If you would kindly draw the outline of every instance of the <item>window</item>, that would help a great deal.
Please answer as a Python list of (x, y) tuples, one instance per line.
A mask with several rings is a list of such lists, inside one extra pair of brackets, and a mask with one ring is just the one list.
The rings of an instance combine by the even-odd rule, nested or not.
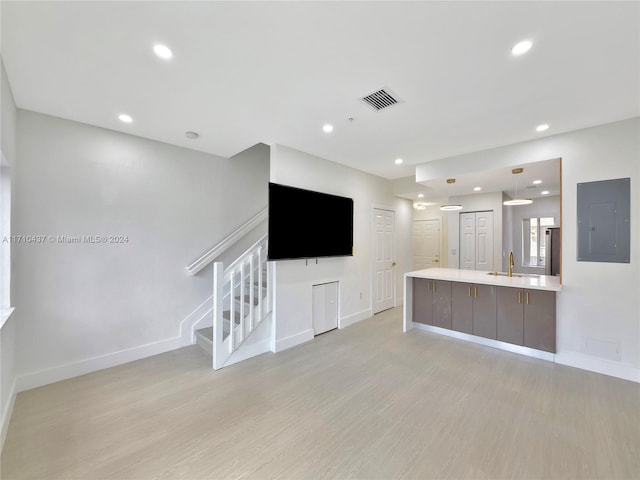
[(545, 266), (545, 259), (546, 255), (545, 248), (545, 234), (546, 228), (554, 226), (554, 217), (541, 217), (539, 218), (523, 218), (523, 241), (522, 252), (523, 266), (537, 267), (541, 267)]

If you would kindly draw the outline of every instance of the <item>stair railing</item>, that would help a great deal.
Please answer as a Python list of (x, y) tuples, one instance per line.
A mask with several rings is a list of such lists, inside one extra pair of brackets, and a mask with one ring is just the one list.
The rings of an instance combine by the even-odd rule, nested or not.
[(220, 369), (233, 353), (271, 312), (272, 308), (271, 301), (270, 269), (267, 260), (267, 236), (265, 235), (232, 263), (228, 267), (224, 268), (223, 262), (214, 262), (213, 267), (213, 369)]

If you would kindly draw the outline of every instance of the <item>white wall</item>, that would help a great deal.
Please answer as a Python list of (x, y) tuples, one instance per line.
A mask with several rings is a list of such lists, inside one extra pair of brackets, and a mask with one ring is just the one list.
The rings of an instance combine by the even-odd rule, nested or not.
[(455, 204), (461, 204), (464, 208), (459, 211), (448, 212), (448, 265), (452, 268), (459, 268), (460, 263), (459, 256), (460, 245), (459, 224), (460, 213), (484, 211), (493, 211), (493, 237), (494, 241), (493, 252), (493, 256), (494, 270), (500, 270), (502, 263), (502, 240), (503, 236), (502, 227), (502, 192), (487, 192), (483, 193), (449, 197), (449, 202)]
[(372, 212), (374, 206), (386, 206), (395, 210), (397, 266), (396, 271), (396, 305), (401, 305), (403, 296), (402, 274), (411, 270), (411, 236), (412, 202), (392, 196), (390, 181), (280, 145), (273, 145), (271, 160), (271, 181), (278, 183), (354, 198), (354, 257), (325, 258), (309, 261), (307, 266), (304, 260), (276, 261), (276, 351), (281, 350), (313, 338), (312, 318), (312, 285), (330, 281), (339, 281), (340, 308), (339, 312), (341, 327), (372, 315), (371, 286), (371, 234)]
[[(16, 330), (17, 314), (13, 314), (1, 327), (0, 334), (0, 450), (3, 444), (15, 398), (15, 382), (16, 378), (15, 359), (15, 349), (17, 338)], [(2, 60), (0, 59), (0, 150), (2, 160), (3, 177), (8, 174), (13, 179), (16, 161), (16, 108), (14, 100)], [(10, 244), (5, 244), (0, 253), (0, 277), (1, 288), (3, 288), (2, 297), (5, 307), (11, 304), (8, 286), (10, 274), (11, 257)], [(1, 208), (3, 219), (7, 214), (7, 198), (4, 191), (0, 193), (3, 199)], [(7, 183), (3, 181), (2, 188), (6, 188)]]
[(19, 390), (182, 346), (180, 323), (213, 292), (210, 266), (192, 278), (184, 272), (187, 265), (266, 206), (269, 165), (268, 146), (228, 159), (19, 109), (17, 131), (19, 158), (16, 197), (15, 233), (26, 235), (125, 235), (129, 240), (123, 244), (64, 244), (49, 240), (41, 244), (16, 245), (15, 305), (20, 314), (18, 353)]
[[(627, 120), (484, 151), (439, 160), (419, 165), (416, 169), (416, 180), (420, 182), (438, 178), (446, 178), (459, 174), (512, 166), (562, 157), (562, 204), (563, 226), (562, 245), (562, 273), (563, 289), (557, 298), (557, 349), (556, 361), (640, 382), (640, 232), (637, 220), (640, 216), (640, 117)], [(631, 264), (579, 262), (576, 258), (577, 183), (626, 177), (631, 177)], [(591, 348), (595, 344), (612, 347), (612, 353), (596, 352)]]

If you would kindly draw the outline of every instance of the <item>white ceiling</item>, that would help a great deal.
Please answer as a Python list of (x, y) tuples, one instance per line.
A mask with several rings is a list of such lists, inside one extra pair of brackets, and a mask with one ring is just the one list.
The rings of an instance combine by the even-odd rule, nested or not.
[[(2, 2), (2, 55), (18, 107), (159, 140), (228, 157), (259, 142), (283, 144), (390, 179), (414, 175), (414, 165), (438, 158), (503, 145), (640, 115), (640, 27), (638, 2), (184, 2)], [(404, 102), (377, 113), (358, 99), (382, 87), (389, 87)], [(525, 38), (535, 42), (529, 54), (516, 58), (510, 55), (511, 46)], [(167, 44), (175, 55), (171, 61), (158, 60), (151, 51), (155, 42)], [(116, 119), (124, 111), (135, 120), (127, 126)], [(543, 135), (533, 130), (541, 122), (551, 126)], [(324, 134), (321, 128), (326, 122), (336, 126), (332, 134)], [(188, 140), (185, 131), (200, 132), (200, 139)], [(393, 163), (397, 156), (406, 160), (400, 167)]]
[[(454, 184), (447, 184), (446, 179), (439, 179), (419, 183), (414, 190), (408, 193), (400, 193), (399, 196), (414, 200), (414, 203), (424, 203), (428, 205), (439, 205), (450, 197), (480, 193), (496, 192), (503, 191), (512, 198), (524, 198), (533, 199), (545, 196), (555, 196), (560, 195), (560, 176), (561, 162), (559, 158), (532, 163), (519, 165), (523, 170), (520, 174), (512, 174), (513, 167), (485, 171), (456, 176)], [(482, 189), (478, 192), (474, 191), (475, 186)], [(423, 197), (418, 197), (417, 193), (423, 193)], [(541, 183), (534, 184), (534, 180)], [(549, 192), (543, 195), (543, 191)]]

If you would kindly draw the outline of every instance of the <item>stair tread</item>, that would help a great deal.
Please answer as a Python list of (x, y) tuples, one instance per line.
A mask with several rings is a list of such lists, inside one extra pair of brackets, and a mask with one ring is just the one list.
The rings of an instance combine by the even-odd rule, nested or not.
[(213, 341), (213, 327), (207, 327), (205, 328), (196, 330), (195, 332), (201, 335), (211, 341)]

